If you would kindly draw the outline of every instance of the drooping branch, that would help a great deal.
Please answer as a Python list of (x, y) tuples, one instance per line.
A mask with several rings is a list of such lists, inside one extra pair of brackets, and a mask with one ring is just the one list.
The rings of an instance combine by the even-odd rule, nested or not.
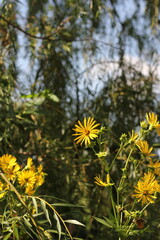
[(59, 32), (59, 31), (63, 29), (63, 27), (61, 27), (73, 17), (68, 17), (68, 18), (63, 20), (60, 24), (55, 31), (55, 32), (50, 35), (44, 37), (35, 35), (30, 33), (27, 31), (23, 29), (19, 26), (15, 24), (1, 15), (0, 14), (0, 19), (4, 20), (7, 24), (20, 31), (26, 35), (32, 38), (43, 40), (50, 41), (56, 41), (69, 42), (73, 41), (71, 42), (80, 42), (89, 41), (98, 42), (105, 45), (109, 46), (116, 49), (122, 49), (118, 47), (113, 45), (113, 44), (102, 41), (97, 39), (89, 38), (81, 39), (65, 40), (58, 38), (53, 38), (53, 36)]
[(34, 38), (44, 40), (52, 40), (49, 38), (53, 37), (53, 36), (56, 32), (48, 36), (42, 37), (34, 35), (23, 29), (19, 26), (8, 20), (4, 17), (1, 15), (0, 14), (0, 18), (4, 20), (7, 24), (15, 28), (23, 33), (28, 36), (32, 38)]

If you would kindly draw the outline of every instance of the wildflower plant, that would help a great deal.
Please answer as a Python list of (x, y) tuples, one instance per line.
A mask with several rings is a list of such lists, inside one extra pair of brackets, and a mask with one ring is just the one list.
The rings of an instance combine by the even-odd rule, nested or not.
[[(80, 128), (77, 126), (72, 130), (80, 132), (80, 139), (76, 139), (76, 144), (82, 144), (84, 142), (85, 146), (92, 148), (101, 165), (102, 170), (106, 174), (95, 176), (94, 183), (100, 187), (106, 188), (109, 197), (106, 200), (111, 209), (107, 208), (106, 215), (104, 218), (94, 217), (100, 223), (115, 231), (119, 236), (119, 240), (125, 237), (142, 234), (149, 229), (149, 225), (147, 223), (147, 210), (149, 205), (154, 205), (158, 200), (158, 195), (160, 191), (160, 162), (157, 157), (153, 147), (148, 141), (150, 135), (153, 131), (159, 135), (160, 130), (160, 125), (158, 119), (158, 117), (155, 113), (151, 112), (146, 114), (144, 121), (140, 122), (140, 126), (138, 131), (131, 130), (131, 132), (122, 134), (119, 140), (119, 147), (113, 157), (110, 153), (109, 149), (104, 152), (103, 142), (104, 144), (103, 135), (106, 130), (103, 126), (99, 131), (95, 128), (98, 126), (93, 118), (85, 119), (84, 122), (84, 126), (79, 122)], [(91, 130), (86, 123), (91, 121), (89, 120), (92, 119), (92, 127), (97, 130), (93, 138), (88, 134), (86, 137), (86, 127), (91, 133)], [(115, 177), (117, 171), (121, 174)], [(116, 168), (120, 165), (120, 169)], [(98, 145), (98, 151), (96, 150)]]
[[(50, 204), (46, 199), (36, 195), (38, 188), (44, 183), (46, 174), (43, 170), (43, 165), (36, 166), (33, 162), (32, 158), (27, 158), (27, 164), (24, 166), (19, 165), (16, 158), (13, 156), (8, 154), (4, 154), (0, 159), (0, 200), (1, 204), (0, 213), (1, 231), (0, 233), (2, 238), (6, 240), (9, 239), (13, 239), (17, 240), (24, 239), (37, 239), (42, 240), (49, 239), (53, 239), (53, 234), (56, 234), (57, 238), (55, 239), (61, 239), (62, 234), (66, 236), (66, 239), (73, 239), (66, 225), (66, 222), (74, 224), (83, 225), (77, 221), (73, 220), (67, 220), (65, 222), (55, 208), (54, 204)], [(64, 234), (62, 230), (62, 225), (65, 232)], [(65, 205), (67, 208), (67, 203)], [(58, 204), (61, 206), (61, 203)]]

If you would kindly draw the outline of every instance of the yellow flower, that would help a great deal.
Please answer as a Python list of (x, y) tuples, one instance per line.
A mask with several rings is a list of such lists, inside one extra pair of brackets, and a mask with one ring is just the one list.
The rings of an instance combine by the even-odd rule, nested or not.
[(100, 186), (108, 187), (109, 186), (114, 185), (114, 183), (110, 183), (110, 176), (108, 173), (106, 176), (106, 182), (104, 182), (100, 179), (101, 178), (96, 176), (95, 179), (96, 180), (95, 183)]
[(2, 155), (4, 156), (0, 157), (0, 167), (6, 176), (9, 180), (14, 180), (16, 177), (20, 169), (20, 167), (17, 163), (17, 161), (15, 157), (11, 155), (5, 154), (7, 155)]
[(25, 193), (29, 195), (33, 195), (35, 191), (34, 186), (28, 185), (30, 186), (26, 186)]
[(158, 161), (157, 160), (154, 164), (153, 161), (150, 159), (148, 166), (149, 167), (154, 169), (154, 173), (160, 176), (160, 162)]
[(33, 166), (33, 162), (32, 158), (29, 157), (27, 160), (27, 168), (31, 168), (32, 164)]
[(145, 141), (139, 140), (136, 144), (141, 152), (147, 156), (154, 156), (156, 155), (151, 153), (151, 152), (153, 149), (153, 147), (150, 147), (150, 149), (147, 141)]
[(155, 129), (158, 135), (160, 136), (160, 125), (159, 123), (156, 127), (155, 125)]
[(37, 174), (36, 175), (36, 187), (41, 186), (44, 182), (44, 177), (46, 174), (42, 171), (43, 169), (42, 165), (39, 165)]
[(154, 203), (154, 199), (156, 198), (154, 195), (155, 191), (154, 190), (154, 182), (151, 182), (149, 185), (142, 181), (138, 181), (138, 183), (136, 187), (135, 188), (135, 194), (132, 195), (138, 199), (138, 201), (142, 201), (142, 205), (145, 204), (150, 203)]
[(137, 186), (135, 186), (135, 194), (132, 195), (138, 199), (138, 201), (142, 201), (142, 205), (145, 204), (150, 203), (154, 203), (154, 201), (156, 198), (155, 193), (160, 191), (160, 186), (156, 180), (155, 181), (155, 177), (153, 173), (149, 172), (147, 175), (146, 173), (142, 179), (143, 180), (139, 180)]
[(157, 114), (156, 114), (152, 112), (148, 113), (146, 113), (146, 117), (148, 124), (152, 127), (157, 127), (155, 126), (159, 125), (158, 117)]
[(130, 136), (129, 142), (133, 142), (136, 141), (139, 136), (138, 133), (133, 130), (131, 131), (133, 132), (129, 133), (129, 138)]
[(25, 170), (21, 172), (20, 172), (18, 176), (18, 181), (20, 185), (20, 186), (24, 186), (27, 187), (32, 188), (36, 181), (36, 175), (34, 171), (30, 170)]
[(12, 167), (16, 165), (17, 163), (16, 162), (16, 158), (14, 156), (6, 154), (7, 155), (2, 155), (4, 156), (0, 157), (0, 166), (2, 169), (3, 170), (4, 169), (12, 166)]
[(148, 172), (148, 174), (144, 173), (144, 175), (141, 179), (147, 183), (145, 184), (150, 184), (148, 183), (155, 181), (155, 176), (152, 172)]
[(35, 164), (34, 166), (32, 158), (29, 157), (27, 160), (27, 169), (29, 169), (33, 171), (35, 171)]
[(9, 187), (5, 187), (5, 186), (0, 180), (0, 199), (3, 198), (6, 193), (6, 191), (8, 188)]
[(100, 130), (95, 128), (101, 124), (95, 124), (96, 122), (94, 119), (94, 118), (89, 117), (88, 119), (84, 118), (84, 122), (83, 124), (79, 121), (78, 120), (78, 124), (76, 124), (74, 129), (73, 129), (76, 133), (72, 135), (77, 136), (74, 140), (76, 143), (77, 144), (79, 144), (79, 142), (82, 146), (83, 142), (87, 146), (91, 143), (90, 138), (91, 140), (97, 137), (98, 136), (97, 134), (99, 131)]
[(3, 171), (8, 179), (13, 181), (17, 176), (19, 172), (20, 168), (21, 167), (17, 164), (14, 166), (8, 167), (8, 168), (3, 170)]

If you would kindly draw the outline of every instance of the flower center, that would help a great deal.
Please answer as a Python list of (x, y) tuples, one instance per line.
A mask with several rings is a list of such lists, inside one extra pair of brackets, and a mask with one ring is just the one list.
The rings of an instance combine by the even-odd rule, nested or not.
[(144, 193), (145, 196), (149, 195), (148, 194), (148, 190), (145, 190)]
[(90, 133), (90, 131), (86, 129), (85, 130), (85, 134), (87, 137)]

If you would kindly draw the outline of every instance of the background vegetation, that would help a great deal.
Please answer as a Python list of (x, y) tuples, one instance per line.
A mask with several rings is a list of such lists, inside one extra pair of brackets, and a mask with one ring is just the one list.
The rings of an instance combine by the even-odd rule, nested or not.
[[(105, 200), (106, 194), (103, 190), (94, 184), (94, 176), (102, 171), (101, 167), (95, 156), (88, 150), (73, 144), (72, 129), (77, 119), (82, 120), (84, 116), (91, 116), (103, 125), (107, 126), (108, 130), (106, 137), (106, 149), (110, 149), (110, 153), (114, 155), (117, 149), (119, 136), (123, 133), (136, 128), (144, 117), (146, 112), (153, 111), (160, 115), (159, 92), (159, 49), (160, 44), (159, 33), (159, 10), (160, 4), (159, 0), (129, 0), (125, 1), (119, 0), (34, 0), (1, 0), (0, 5), (0, 110), (0, 151), (1, 155), (8, 153), (17, 157), (23, 163), (29, 157), (44, 165), (44, 171), (48, 173), (45, 184), (41, 188), (41, 193), (63, 199), (70, 203), (85, 206), (81, 209), (57, 209), (68, 216), (85, 223), (86, 227), (73, 227), (71, 231), (73, 235), (88, 240), (95, 239), (116, 239), (110, 230), (105, 229), (91, 217), (94, 216), (104, 216), (106, 209)], [(144, 239), (160, 239), (158, 224), (160, 219), (159, 208), (151, 208), (149, 222), (152, 231), (144, 236)], [(121, 173), (115, 170), (115, 176)], [(156, 138), (154, 145), (158, 146)]]

